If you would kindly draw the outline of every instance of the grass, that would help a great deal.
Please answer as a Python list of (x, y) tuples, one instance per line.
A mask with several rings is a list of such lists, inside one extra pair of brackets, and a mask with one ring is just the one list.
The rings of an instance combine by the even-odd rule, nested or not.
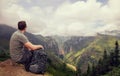
[(77, 71), (76, 67), (72, 65), (67, 63), (67, 66), (74, 71)]

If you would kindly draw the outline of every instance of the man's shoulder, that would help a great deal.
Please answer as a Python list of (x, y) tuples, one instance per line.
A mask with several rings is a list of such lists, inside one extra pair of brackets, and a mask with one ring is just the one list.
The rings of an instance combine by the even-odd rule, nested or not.
[(20, 32), (20, 31), (16, 31), (12, 34), (15, 36), (23, 36), (25, 35)]
[(24, 37), (24, 35), (18, 31), (15, 31), (12, 35), (11, 39), (17, 39), (21, 37)]
[(15, 40), (13, 41), (19, 40), (23, 42), (25, 42), (29, 41), (27, 37), (28, 36), (26, 36), (20, 31), (16, 31), (15, 33), (14, 31), (13, 37), (12, 35), (11, 40)]

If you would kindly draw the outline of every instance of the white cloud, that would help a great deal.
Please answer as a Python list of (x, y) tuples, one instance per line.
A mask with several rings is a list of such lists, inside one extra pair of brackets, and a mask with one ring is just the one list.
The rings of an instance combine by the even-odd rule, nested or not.
[[(19, 4), (19, 0), (1, 0), (0, 3), (0, 23), (3, 23), (15, 26), (19, 20), (26, 20), (28, 25), (29, 26), (28, 31), (34, 33), (39, 32), (43, 35), (56, 35), (54, 34), (61, 35), (91, 35), (101, 31), (107, 30), (111, 30), (118, 29), (118, 25), (120, 28), (120, 14), (119, 16), (120, 11), (119, 6), (120, 8), (119, 2), (120, 4), (120, 0), (109, 0), (107, 4), (107, 5), (102, 6), (102, 3), (98, 2), (95, 0), (88, 0), (87, 2), (81, 1), (72, 2), (68, 0), (63, 1), (59, 0), (50, 0), (50, 4), (48, 0), (42, 1), (43, 5), (41, 4), (41, 0), (36, 0), (38, 1), (34, 3), (38, 3), (35, 5), (31, 4), (34, 1), (30, 0), (25, 1), (30, 4), (32, 5), (30, 7), (24, 6)], [(40, 4), (40, 6), (38, 5), (37, 4)], [(49, 4), (48, 6), (46, 5)], [(58, 3), (55, 3), (56, 2)]]

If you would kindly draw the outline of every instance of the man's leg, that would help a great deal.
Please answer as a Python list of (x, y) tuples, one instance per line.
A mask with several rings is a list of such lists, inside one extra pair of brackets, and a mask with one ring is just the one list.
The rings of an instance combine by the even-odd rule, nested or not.
[(33, 56), (32, 51), (27, 51), (29, 52), (26, 52), (25, 56), (26, 60), (24, 64), (26, 71), (29, 71), (29, 69), (32, 57)]
[(28, 70), (29, 72), (29, 68), (31, 61), (31, 60), (33, 56), (33, 55), (32, 51), (30, 51), (26, 49), (24, 50), (24, 54), (22, 58), (18, 63), (23, 64), (27, 72)]

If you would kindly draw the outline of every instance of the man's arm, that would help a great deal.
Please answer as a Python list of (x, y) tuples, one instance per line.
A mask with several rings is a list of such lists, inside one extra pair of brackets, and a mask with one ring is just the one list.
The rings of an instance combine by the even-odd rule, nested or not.
[(36, 50), (42, 48), (40, 49), (44, 49), (45, 48), (41, 45), (34, 45), (30, 42), (27, 42), (23, 45), (26, 45), (24, 46), (31, 50)]

